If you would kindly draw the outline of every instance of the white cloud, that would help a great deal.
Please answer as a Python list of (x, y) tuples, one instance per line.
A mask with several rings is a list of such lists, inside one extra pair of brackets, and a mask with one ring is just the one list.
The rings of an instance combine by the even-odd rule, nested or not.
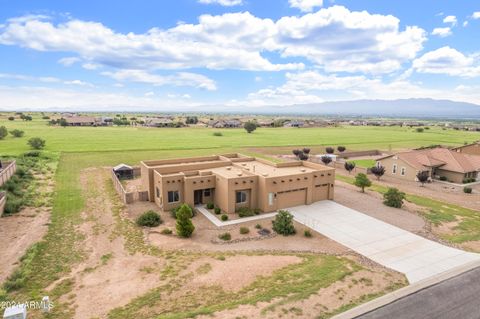
[(77, 57), (65, 57), (58, 60), (58, 64), (59, 63), (65, 66), (70, 66), (76, 63), (81, 61), (81, 59)]
[(90, 70), (95, 70), (101, 67), (101, 65), (96, 63), (85, 63), (83, 65), (82, 63), (82, 67), (85, 69)]
[(446, 37), (451, 35), (452, 34), (451, 29), (450, 27), (447, 27), (443, 28), (434, 28), (431, 34), (434, 35), (441, 37)]
[(457, 24), (457, 20), (456, 16), (450, 15), (448, 16), (447, 16), (443, 19), (443, 23), (448, 23), (452, 25), (450, 26), (456, 26)]
[(212, 91), (217, 89), (215, 81), (207, 77), (200, 74), (185, 72), (181, 72), (171, 75), (163, 76), (149, 73), (142, 70), (122, 70), (115, 72), (103, 72), (102, 74), (110, 77), (118, 81), (127, 81), (150, 84), (156, 86), (163, 86), (167, 85), (180, 86), (190, 86), (207, 90)]
[(147, 92), (144, 94), (146, 97), (150, 97), (155, 95), (155, 93), (151, 91)]
[(472, 18), (475, 19), (480, 19), (480, 11), (476, 12), (475, 11), (472, 15)]
[(323, 4), (323, 0), (289, 0), (290, 7), (297, 8), (301, 11), (304, 12), (309, 12), (313, 11), (313, 8), (317, 7), (321, 7)]
[(467, 56), (453, 48), (447, 46), (428, 52), (419, 58), (413, 61), (413, 67), (416, 71), (421, 73), (444, 74), (463, 77), (476, 77), (480, 76), (480, 63), (478, 55), (473, 55)]
[(243, 0), (198, 0), (199, 3), (204, 4), (217, 4), (223, 6), (234, 6), (241, 5), (243, 4)]
[(466, 21), (463, 22), (463, 27), (467, 27), (469, 23), (470, 22), (466, 20)]
[(88, 87), (94, 87), (91, 83), (80, 80), (72, 80), (70, 81), (65, 81), (64, 84), (71, 85), (83, 86)]
[(426, 39), (424, 30), (415, 26), (409, 26), (400, 31), (399, 21), (395, 16), (372, 14), (365, 11), (353, 12), (341, 6), (334, 6), (301, 16), (284, 17), (276, 21), (256, 17), (248, 12), (200, 16), (197, 24), (181, 24), (169, 29), (153, 28), (144, 33), (119, 33), (99, 23), (73, 20), (58, 24), (42, 19), (10, 20), (0, 32), (0, 44), (16, 45), (40, 51), (51, 51), (75, 53), (86, 62), (122, 69), (141, 69), (145, 70), (202, 68), (274, 71), (304, 69), (303, 63), (273, 63), (262, 55), (266, 52), (278, 53), (282, 58), (305, 58), (328, 71), (383, 73), (399, 69), (402, 64), (415, 57), (422, 48)]

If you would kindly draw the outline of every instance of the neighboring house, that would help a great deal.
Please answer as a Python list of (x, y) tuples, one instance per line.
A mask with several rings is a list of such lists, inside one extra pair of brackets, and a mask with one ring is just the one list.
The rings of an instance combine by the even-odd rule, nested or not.
[(174, 123), (173, 119), (166, 117), (162, 117), (164, 118), (145, 118), (143, 119), (144, 123), (145, 126), (152, 127), (171, 127), (175, 124)]
[(123, 163), (118, 165), (113, 168), (113, 172), (114, 172), (118, 179), (133, 179), (134, 177), (134, 171), (132, 167)]
[(459, 153), (480, 156), (480, 141), (477, 141), (477, 142), (470, 144), (458, 147), (453, 149), (455, 151)]
[(230, 119), (232, 120), (227, 120), (226, 119), (224, 128), (238, 128), (242, 126), (242, 122), (240, 120), (236, 119)]
[(97, 125), (104, 126), (109, 126), (113, 125), (113, 118), (111, 117), (107, 117), (101, 116), (103, 117), (96, 118)]
[(456, 183), (462, 183), (464, 179), (479, 179), (480, 165), (480, 156), (464, 154), (448, 149), (439, 147), (430, 149), (416, 150), (398, 153), (381, 158), (377, 160), (377, 164), (381, 165), (385, 167), (385, 175), (412, 181), (415, 181), (417, 173), (421, 171), (427, 171), (431, 179), (436, 179), (445, 178), (449, 181)]
[(305, 121), (295, 120), (291, 120), (293, 121), (286, 121), (283, 126), (286, 127), (301, 127), (305, 126)]
[(85, 116), (70, 116), (72, 117), (68, 117), (64, 118), (67, 123), (68, 126), (94, 126), (96, 123), (96, 119), (95, 117)]
[(260, 209), (264, 212), (270, 212), (289, 207), (308, 204), (321, 200), (334, 199), (334, 188), (335, 169), (316, 163), (299, 161), (274, 164), (268, 161), (238, 154), (225, 154), (225, 155), (141, 162), (142, 186), (148, 191), (150, 201), (154, 202), (164, 211), (168, 211), (178, 206), (182, 203), (186, 203), (192, 206), (212, 202), (224, 212), (233, 213), (242, 207), (248, 207), (254, 209)]

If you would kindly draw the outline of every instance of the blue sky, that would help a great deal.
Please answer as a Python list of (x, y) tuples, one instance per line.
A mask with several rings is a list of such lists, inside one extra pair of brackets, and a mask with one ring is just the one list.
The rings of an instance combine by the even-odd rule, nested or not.
[(28, 108), (32, 109), (61, 108), (75, 110), (114, 110), (118, 109), (162, 111), (188, 109), (206, 110), (211, 105), (221, 105), (225, 109), (242, 107), (256, 109), (270, 105), (291, 105), (336, 100), (413, 98), (426, 97), (480, 103), (480, 4), (475, 1), (406, 1), (254, 0), (98, 1), (18, 1), (1, 1), (0, 24), (0, 109)]

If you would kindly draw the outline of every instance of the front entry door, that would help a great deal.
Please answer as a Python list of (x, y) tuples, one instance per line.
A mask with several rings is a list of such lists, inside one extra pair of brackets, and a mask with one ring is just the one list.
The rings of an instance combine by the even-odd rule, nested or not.
[(194, 204), (197, 205), (202, 204), (203, 200), (202, 201), (203, 197), (203, 190), (195, 190), (194, 193)]

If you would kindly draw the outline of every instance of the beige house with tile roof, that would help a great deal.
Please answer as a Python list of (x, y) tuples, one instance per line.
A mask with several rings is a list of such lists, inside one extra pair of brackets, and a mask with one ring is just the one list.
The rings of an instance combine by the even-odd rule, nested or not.
[(427, 171), (432, 179), (438, 179), (443, 176), (449, 181), (456, 183), (462, 183), (464, 179), (479, 179), (480, 165), (480, 156), (466, 154), (443, 148), (434, 148), (432, 149), (414, 150), (405, 152), (401, 152), (378, 159), (376, 163), (385, 167), (385, 175), (412, 181), (415, 181), (417, 173), (421, 171)]
[(213, 203), (226, 213), (233, 213), (242, 207), (247, 207), (265, 212), (271, 212), (284, 208), (308, 204), (322, 200), (333, 199), (335, 172), (334, 168), (311, 162), (299, 161), (280, 163), (273, 163), (265, 160), (238, 154), (226, 154), (210, 156), (141, 162), (142, 185), (148, 192), (150, 201), (155, 202), (163, 211), (168, 211), (185, 202), (192, 206), (202, 204)]
[(473, 155), (480, 156), (480, 141), (477, 141), (477, 142), (470, 144), (458, 147), (453, 149), (455, 151), (460, 153)]

